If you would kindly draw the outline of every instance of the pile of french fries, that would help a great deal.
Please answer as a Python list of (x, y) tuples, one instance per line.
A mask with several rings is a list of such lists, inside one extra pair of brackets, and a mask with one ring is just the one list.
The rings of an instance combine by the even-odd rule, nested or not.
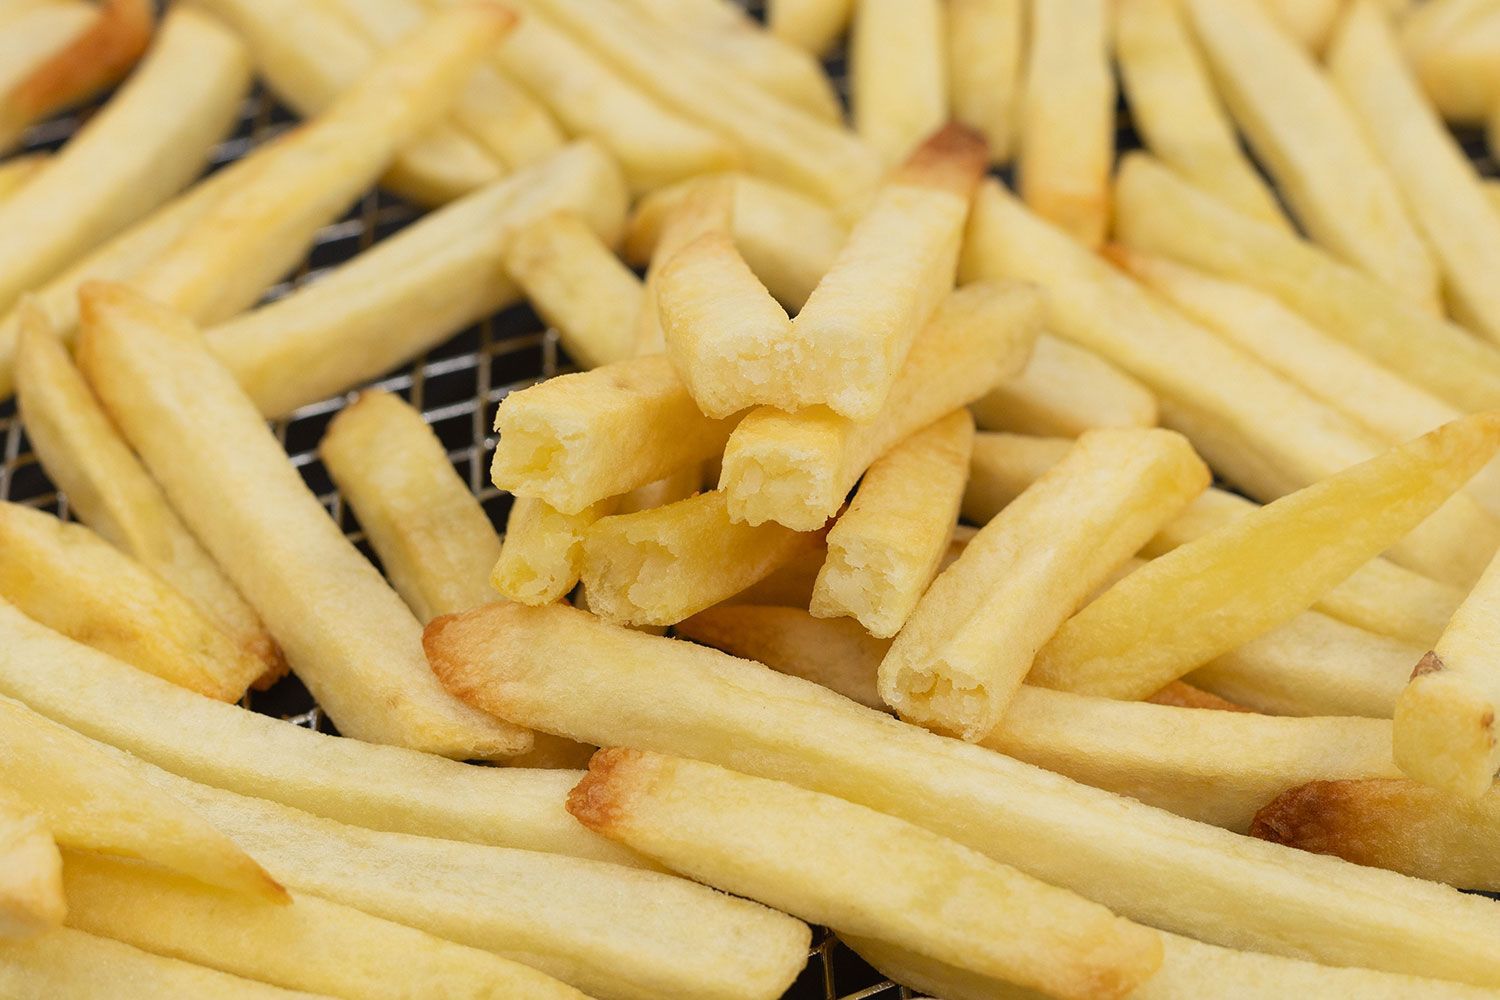
[[(180, 0), (0, 0), (0, 154), (0, 248), (0, 392), (70, 517), (0, 499), (0, 998), (757, 999), (826, 995), (809, 958), (817, 924), (895, 983), (946, 1000), (1232, 997), (1500, 998), (1499, 905), (1500, 857), (1500, 189), (1479, 176), (1454, 131), (1485, 125), (1500, 151), (1500, 0), (769, 0), (761, 20), (731, 0)], [(493, 484), (511, 498), (501, 533), (418, 408), (371, 383), (500, 310), (524, 303), (559, 339), (569, 371), (505, 393), (494, 414)], [(426, 214), (314, 279), (283, 288), (325, 230), (378, 185)], [(336, 411), (315, 453), (380, 562), (354, 547), (269, 424), (311, 407)], [(240, 156), (222, 148), (255, 81), (303, 120)], [(338, 735), (250, 710), (291, 672)], [(38, 123), (107, 94), (60, 149), (40, 154)], [(1140, 149), (1117, 149), (1117, 78)], [(847, 53), (848, 112), (822, 60)]]

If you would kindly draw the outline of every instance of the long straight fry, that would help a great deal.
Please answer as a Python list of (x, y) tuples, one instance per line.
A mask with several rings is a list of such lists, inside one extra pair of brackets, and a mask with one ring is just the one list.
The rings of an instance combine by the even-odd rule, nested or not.
[(494, 725), (429, 683), (418, 645), (419, 623), (377, 572), (345, 538), (299, 476), (249, 400), (207, 350), (195, 328), (183, 318), (121, 286), (99, 284), (86, 289), (79, 361), (108, 411), (191, 527), (263, 618), (292, 666), (343, 733), (465, 758), (508, 756), (528, 749), (530, 735), (514, 727)]
[(948, 118), (944, 8), (935, 0), (861, 0), (856, 4), (848, 44), (850, 99), (854, 129), (886, 164), (897, 164), (907, 157), (925, 137), (941, 127)]
[(67, 906), (64, 896), (60, 853), (41, 813), (6, 788), (0, 788), (0, 852), (0, 941), (26, 937), (57, 927), (62, 923)]
[(984, 135), (992, 164), (1002, 165), (1010, 162), (1015, 151), (1024, 57), (1026, 0), (954, 0), (945, 7), (949, 99), (954, 119)]
[(1071, 342), (1044, 333), (1038, 337), (1027, 367), (1018, 375), (997, 386), (970, 406), (978, 426), (983, 430), (1056, 437), (1074, 437), (1093, 427), (1154, 427), (1158, 418), (1156, 398), (1145, 386), (1103, 358)]
[[(644, 296), (635, 323), (635, 353), (642, 356), (659, 353), (668, 348), (660, 307), (661, 292), (668, 267), (683, 250), (707, 236), (726, 237), (732, 221), (733, 201), (729, 180), (724, 177), (708, 177), (691, 182), (684, 197), (668, 213), (659, 237), (652, 249), (644, 280)], [(773, 301), (769, 306), (781, 324), (785, 326), (785, 317)], [(770, 298), (750, 279), (751, 293), (759, 292), (762, 300)], [(763, 301), (756, 304), (763, 310), (767, 304)], [(733, 276), (744, 281), (743, 274)]]

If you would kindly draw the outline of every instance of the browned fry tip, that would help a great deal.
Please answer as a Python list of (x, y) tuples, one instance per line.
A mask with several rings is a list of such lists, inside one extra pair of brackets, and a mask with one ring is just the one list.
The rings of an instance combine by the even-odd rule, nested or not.
[(589, 829), (602, 833), (619, 824), (625, 813), (625, 806), (631, 790), (638, 781), (630, 769), (645, 762), (645, 755), (641, 751), (625, 748), (608, 748), (597, 751), (590, 760), (588, 770), (578, 784), (570, 791), (566, 805), (567, 811)]
[(1168, 685), (1147, 700), (1155, 704), (1189, 708), (1250, 713), (1251, 709), (1180, 681), (1176, 681)]
[(1273, 799), (1258, 811), (1252, 821), (1250, 833), (1255, 838), (1319, 853), (1339, 853), (1333, 847), (1340, 839), (1334, 830), (1334, 817), (1352, 801), (1351, 783), (1326, 780), (1317, 780), (1289, 789)]
[(981, 134), (958, 122), (949, 122), (931, 135), (892, 173), (891, 180), (895, 182), (943, 189), (965, 199), (969, 198), (984, 175), (988, 164), (988, 145)]
[(1428, 651), (1411, 672), (1411, 679), (1443, 670), (1445, 665), (1439, 656), (1433, 651)]
[(149, 45), (153, 28), (153, 6), (150, 0), (105, 0), (98, 16), (84, 32), (16, 84), (0, 106), (0, 124), (11, 120), (28, 121), (80, 99), (121, 79)]

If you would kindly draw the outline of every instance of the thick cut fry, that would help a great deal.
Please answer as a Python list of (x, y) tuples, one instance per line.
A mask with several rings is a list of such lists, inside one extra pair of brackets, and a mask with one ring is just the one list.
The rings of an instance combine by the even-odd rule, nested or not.
[(1474, 168), (1421, 91), (1404, 60), (1392, 29), (1384, 15), (1368, 2), (1355, 2), (1343, 20), (1328, 54), (1329, 73), (1396, 182), (1412, 216), (1426, 238), (1442, 272), (1444, 291), (1456, 315), (1492, 341), (1500, 341), (1500, 297), (1489, 278), (1500, 269), (1500, 214), (1487, 203)]
[(1496, 74), (1495, 52), (1500, 44), (1500, 15), (1489, 0), (1434, 0), (1419, 6), (1401, 25), (1403, 52), (1411, 63), (1426, 94), (1447, 121), (1465, 124), (1482, 124), (1490, 114), (1500, 93), (1500, 75)]
[(244, 49), (229, 31), (196, 10), (180, 9), (168, 16), (139, 70), (24, 189), (0, 203), (0, 308), (9, 309), (22, 293), (56, 275), (82, 254), (166, 201), (194, 177), (235, 116), (250, 78)]
[(585, 830), (563, 811), (563, 799), (577, 775), (532, 769), (478, 768), (426, 754), (327, 735), (192, 694), (47, 630), (10, 607), (0, 603), (0, 692), (75, 730), (184, 777), (251, 796), (262, 797), (363, 827), (598, 859), (623, 864), (640, 864), (639, 859)]
[(825, 55), (845, 29), (852, 15), (854, 0), (767, 0), (767, 18), (769, 30), (775, 35), (817, 56)]
[(66, 523), (43, 511), (0, 501), (0, 597), (42, 624), (200, 695), (235, 702), (266, 669), (265, 662), (240, 647), (209, 618), (150, 569), (123, 554), (82, 525)]
[(661, 479), (636, 489), (618, 498), (616, 508), (610, 513), (627, 514), (656, 508), (688, 498), (699, 492), (704, 485), (704, 469), (695, 464), (684, 468)]
[(945, 414), (975, 399), (1023, 367), (1040, 324), (1041, 299), (1032, 289), (1009, 283), (977, 282), (951, 293), (939, 306), (915, 342), (879, 414), (869, 423), (857, 423), (821, 406), (790, 414), (767, 406), (752, 411), (740, 423), (725, 448), (719, 487), (728, 493), (731, 517), (757, 525), (771, 520), (798, 530), (815, 530), (835, 514), (864, 470), (896, 443)]
[(505, 537), (490, 577), (493, 589), (508, 599), (531, 605), (538, 605), (560, 600), (573, 590), (580, 578), (584, 561), (583, 541), (596, 522), (615, 513), (619, 498), (607, 498), (592, 504), (576, 514), (563, 514), (540, 499), (515, 497), (507, 522)]
[(132, 279), (133, 286), (201, 323), (219, 322), (252, 305), (273, 283), (304, 258), (319, 228), (337, 219), (392, 161), (399, 150), (424, 131), (453, 100), (468, 73), (510, 26), (514, 16), (498, 6), (476, 4), (443, 13), (375, 62), (305, 126), (270, 149), (259, 169), (242, 185), (232, 189), (163, 254)]
[(948, 119), (948, 81), (944, 7), (936, 0), (857, 0), (848, 45), (850, 99), (854, 129), (887, 165), (900, 163)]
[(572, 608), (493, 605), (433, 624), (425, 637), (429, 658), (450, 689), (504, 717), (581, 740), (690, 757), (832, 794), (924, 826), (1056, 885), (1077, 890), (1135, 921), (1268, 952), (1492, 985), (1500, 985), (1500, 906), (1442, 887), (1270, 845), (1178, 817), (885, 717), (813, 684), (697, 646), (610, 626)]
[(1017, 162), (1018, 188), (1028, 207), (1088, 247), (1097, 247), (1103, 240), (1109, 224), (1109, 176), (1114, 154), (1115, 85), (1109, 62), (1109, 8), (1104, 0), (1030, 0), (1026, 74), (1021, 104), (1019, 151)]
[[(1102, 430), (1085, 433), (1062, 461), (976, 535), (959, 559), (933, 583), (880, 666), (881, 695), (903, 718), (974, 742), (996, 726), (1040, 649), (1112, 571), (1209, 484), (1210, 473), (1180, 434), (1159, 430)], [(1027, 543), (1033, 538), (1047, 538), (1045, 547)]]
[[(634, 750), (601, 750), (569, 800), (569, 810), (591, 828), (629, 845), (694, 878), (833, 927), (894, 942), (953, 964), (1041, 989), (1056, 997), (1123, 997), (1153, 973), (1162, 959), (1158, 935), (1074, 894), (1049, 886), (920, 827), (853, 803), (777, 781), (743, 775), (709, 764)], [(1012, 931), (998, 936), (989, 929), (1004, 924)]]
[[(730, 230), (738, 250), (767, 289), (789, 310), (799, 310), (831, 266), (847, 237), (847, 229), (827, 207), (801, 193), (748, 174), (732, 174), (733, 197)], [(690, 181), (655, 192), (635, 204), (623, 249), (625, 259), (641, 267), (647, 264), (672, 212), (693, 187)]]
[(1500, 402), (1500, 352), (1307, 242), (1243, 216), (1198, 191), (1146, 157), (1131, 155), (1123, 163), (1116, 189), (1116, 236), (1132, 248), (1161, 254), (1268, 291), (1330, 335), (1336, 336), (1464, 411), (1482, 409)]
[(1063, 625), (1039, 655), (1030, 679), (1044, 686), (1121, 698), (1143, 698), (1205, 662), (1290, 620), (1435, 510), (1500, 448), (1500, 413), (1467, 417), (1270, 504), (1155, 559)]
[(107, 416), (61, 344), (34, 312), (22, 336), (16, 371), (19, 407), (31, 446), (53, 483), (68, 497), (70, 510), (106, 540), (170, 585), (207, 615), (239, 648), (239, 654), (259, 660), (263, 677), (273, 680), (285, 672), (285, 661), (259, 618), (179, 518)]
[(656, 509), (603, 518), (588, 529), (583, 542), (581, 576), (591, 609), (603, 619), (624, 624), (669, 625), (737, 594), (821, 541), (816, 533), (800, 533), (773, 523), (756, 526), (731, 522), (725, 493), (712, 491)]
[(488, 581), (489, 571), (500, 551), (500, 541), (485, 512), (452, 466), (440, 441), (419, 413), (398, 397), (379, 390), (367, 391), (333, 419), (317, 451), (335, 484), (354, 511), (394, 588), (421, 622), (494, 600)]
[(1121, 76), (1135, 125), (1142, 133), (1144, 144), (1159, 158), (1196, 185), (1246, 214), (1284, 229), (1289, 226), (1275, 196), (1245, 154), (1185, 22), (1180, 4), (1174, 0), (1127, 0), (1116, 6), (1115, 37)]
[(971, 415), (961, 409), (909, 437), (871, 465), (852, 501), (827, 535), (827, 559), (819, 573), (810, 603), (811, 613), (819, 617), (853, 616), (874, 636), (889, 638), (901, 629), (932, 581), (949, 546), (967, 476), (974, 433)]
[(517, 230), (505, 251), (504, 268), (545, 323), (557, 330), (565, 350), (582, 368), (592, 368), (633, 357), (635, 350), (635, 323), (645, 299), (641, 281), (624, 265), (586, 222), (569, 212), (541, 217)]
[(56, 927), (62, 923), (67, 909), (62, 881), (62, 860), (57, 846), (41, 812), (6, 789), (0, 787), (0, 942), (31, 936)]
[(1224, 96), (1260, 161), (1265, 164), (1301, 225), (1314, 240), (1424, 308), (1437, 306), (1439, 277), (1434, 261), (1402, 202), (1401, 193), (1352, 114), (1310, 55), (1277, 27), (1254, 0), (1187, 0), (1186, 8)]
[(514, 727), (496, 725), (445, 695), (428, 677), (418, 644), (419, 623), (377, 572), (346, 539), (305, 484), (249, 400), (207, 350), (195, 328), (178, 315), (118, 285), (97, 284), (86, 288), (80, 346), (80, 365), (109, 412), (189, 525), (263, 618), (296, 672), (342, 732), (369, 741), (393, 743), (463, 758), (508, 756), (529, 749), (530, 735)]
[(146, 49), (152, 36), (154, 12), (149, 0), (103, 0), (91, 22), (64, 46), (33, 65), (24, 77), (8, 86), (0, 96), (0, 153), (14, 145), (26, 127), (67, 106), (83, 100), (120, 81)]
[(529, 967), (310, 895), (293, 894), (291, 906), (270, 906), (240, 898), (143, 866), (69, 851), (62, 876), (70, 904), (69, 926), (158, 954), (283, 987), (352, 1000), (403, 1000), (428, 994), (458, 1000), (583, 1000), (583, 994)]
[(953, 118), (980, 133), (986, 140), (992, 165), (1009, 164), (1016, 146), (1017, 117), (1020, 99), (1025, 27), (1025, 0), (950, 0), (946, 8), (948, 86)]
[(1250, 834), (1273, 842), (1465, 888), (1494, 892), (1500, 884), (1492, 847), (1500, 827), (1500, 797), (1492, 791), (1477, 799), (1457, 798), (1414, 782), (1388, 778), (1315, 780), (1276, 796), (1257, 813)]
[(563, 375), (504, 397), (497, 411), (494, 428), (502, 434), (493, 458), (492, 477), (496, 487), (521, 495), (542, 499), (563, 513), (574, 514), (603, 499), (625, 493), (720, 452), (736, 421), (703, 417), (664, 354), (618, 362), (584, 373)]
[(1057, 437), (1076, 437), (1087, 429), (1109, 427), (1151, 427), (1157, 423), (1157, 402), (1150, 390), (1100, 356), (1073, 343), (1044, 333), (1038, 337), (1028, 364), (1019, 375), (1001, 384), (970, 406), (978, 426), (984, 430)]
[(639, 355), (657, 354), (666, 350), (667, 346), (659, 308), (660, 290), (667, 265), (684, 249), (702, 237), (713, 233), (727, 234), (732, 224), (733, 202), (731, 183), (727, 177), (716, 176), (692, 182), (682, 200), (672, 207), (652, 251), (645, 277), (645, 294), (635, 322), (635, 352)]
[(616, 238), (623, 221), (626, 197), (618, 169), (596, 145), (581, 143), (569, 146), (554, 157), (432, 213), (325, 276), (286, 297), (206, 331), (207, 342), (266, 416), (279, 416), (372, 379), (518, 299), (519, 293), (503, 276), (503, 254), (517, 226), (560, 210), (577, 213), (608, 243)]
[(670, 875), (554, 855), (369, 831), (159, 773), (160, 784), (191, 802), (258, 857), (293, 890), (325, 898), (463, 944), (488, 950), (527, 964), (603, 1000), (645, 1000), (674, 995), (730, 1000), (775, 1000), (806, 962), (809, 929), (798, 920)]
[(1006, 433), (980, 433), (976, 438), (971, 460), (970, 473), (962, 503), (962, 515), (965, 520), (978, 525), (985, 525), (1063, 459), (1075, 443), (1067, 438), (1048, 438)]
[(0, 698), (0, 784), (39, 811), (60, 846), (143, 859), (203, 882), (277, 902), (286, 902), (286, 892), (245, 851), (187, 804), (152, 785), (154, 767), (107, 746), (92, 741), (8, 698)]

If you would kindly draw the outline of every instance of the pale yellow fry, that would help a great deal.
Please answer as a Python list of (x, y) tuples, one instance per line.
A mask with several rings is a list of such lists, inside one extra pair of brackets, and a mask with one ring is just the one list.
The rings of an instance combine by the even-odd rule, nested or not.
[(719, 486), (729, 494), (731, 516), (754, 525), (773, 521), (798, 530), (815, 530), (835, 514), (864, 470), (896, 443), (945, 414), (977, 398), (1023, 366), (1040, 323), (1041, 300), (1031, 288), (1002, 282), (977, 282), (951, 293), (939, 306), (915, 342), (879, 414), (869, 423), (857, 423), (820, 406), (793, 413), (760, 406), (745, 416), (725, 446)]
[[(934, 581), (880, 666), (881, 695), (904, 719), (971, 741), (981, 739), (997, 725), (1038, 652), (1111, 572), (1209, 484), (1211, 474), (1180, 435), (1164, 430), (1101, 430), (1084, 433), (1066, 456), (976, 535), (956, 562)], [(1033, 538), (1047, 538), (1045, 547), (1028, 543)], [(1169, 677), (1141, 698), (1177, 678)]]
[(474, 767), (427, 754), (327, 735), (192, 694), (43, 628), (8, 605), (0, 604), (0, 692), (75, 730), (185, 777), (248, 795), (270, 799), (358, 826), (633, 864), (641, 860), (585, 830), (564, 812), (563, 800), (576, 775), (530, 769)]
[(809, 931), (799, 920), (663, 873), (547, 854), (364, 830), (259, 799), (241, 796), (157, 772), (160, 785), (187, 800), (258, 857), (293, 890), (310, 894), (527, 964), (603, 1000), (647, 1000), (672, 995), (719, 1000), (775, 1000), (806, 960)]
[(200, 695), (235, 702), (266, 669), (265, 662), (246, 650), (157, 574), (115, 548), (82, 525), (63, 522), (48, 513), (9, 502), (0, 503), (0, 596), (42, 624)]
[(727, 233), (732, 225), (733, 201), (731, 184), (726, 176), (713, 176), (692, 181), (683, 198), (672, 207), (652, 250), (645, 278), (644, 296), (634, 323), (634, 352), (641, 356), (662, 353), (667, 347), (659, 306), (659, 292), (666, 266), (685, 248), (703, 236), (714, 233)]
[(927, 136), (941, 127), (948, 118), (948, 78), (944, 7), (936, 0), (856, 0), (848, 45), (848, 79), (854, 129), (887, 166), (905, 160)]
[(1163, 161), (1199, 187), (1246, 214), (1284, 229), (1290, 228), (1274, 194), (1244, 152), (1186, 24), (1179, 0), (1124, 0), (1116, 6), (1115, 48), (1133, 121), (1142, 134), (1144, 144)]
[(704, 486), (704, 469), (696, 464), (685, 467), (654, 482), (647, 484), (617, 498), (617, 506), (613, 513), (626, 514), (663, 506), (693, 496)]
[(1333, 32), (1345, 5), (1344, 0), (1257, 0), (1268, 16), (1285, 32), (1314, 55), (1322, 53)]
[(1403, 204), (1400, 190), (1374, 150), (1353, 114), (1310, 55), (1282, 31), (1253, 0), (1185, 0), (1188, 13), (1228, 107), (1304, 230), (1319, 244), (1373, 276), (1421, 307), (1436, 308), (1439, 298), (1439, 276), (1432, 256)]
[(199, 11), (183, 8), (168, 16), (138, 71), (23, 190), (0, 202), (0, 308), (9, 309), (21, 294), (56, 275), (83, 254), (160, 205), (191, 181), (234, 119), (249, 81), (249, 65), (243, 48), (229, 31)]
[(62, 880), (62, 863), (58, 848), (41, 812), (4, 787), (0, 787), (0, 942), (33, 936), (61, 925), (67, 909)]
[(289, 989), (298, 989), (347, 1000), (404, 1000), (425, 994), (456, 1000), (581, 1000), (584, 994), (524, 965), (311, 895), (293, 894), (290, 906), (270, 906), (212, 889), (174, 875), (135, 864), (68, 851), (62, 876), (69, 901), (68, 926), (159, 954)]
[(1240, 215), (1186, 183), (1146, 157), (1133, 154), (1125, 158), (1116, 187), (1116, 235), (1126, 246), (1167, 256), (1207, 271), (1266, 290), (1322, 329), (1462, 410), (1477, 410), (1500, 404), (1500, 352), (1307, 242)]
[(1492, 790), (1477, 799), (1457, 798), (1414, 782), (1390, 778), (1315, 780), (1282, 793), (1257, 812), (1251, 834), (1262, 839), (1371, 866), (1471, 889), (1495, 891), (1500, 882), (1492, 847), (1500, 830), (1500, 797)]
[(152, 785), (153, 766), (79, 734), (8, 698), (0, 698), (0, 784), (39, 811), (60, 846), (142, 859), (217, 886), (284, 904), (286, 893), (250, 856), (190, 805)]
[(599, 500), (625, 493), (720, 452), (735, 422), (703, 417), (664, 354), (622, 361), (586, 372), (559, 376), (504, 397), (497, 411), (495, 427), (501, 434), (491, 469), (494, 485), (517, 495), (540, 498), (564, 513), (575, 514)]
[(508, 517), (504, 541), (491, 571), (490, 580), (494, 590), (508, 599), (531, 605), (543, 604), (564, 599), (579, 582), (584, 560), (583, 543), (591, 527), (601, 519), (615, 513), (619, 498), (605, 498), (574, 514), (563, 514), (540, 499), (515, 497)]
[(1025, 0), (950, 0), (945, 10), (949, 98), (953, 118), (983, 135), (989, 148), (990, 163), (997, 165), (1009, 164), (1014, 154), (1021, 92), (1025, 28)]
[(1500, 414), (1482, 414), (1459, 420), (1277, 501), (1172, 550), (1123, 581), (1062, 626), (1039, 655), (1030, 679), (1045, 686), (1122, 698), (1142, 698), (1207, 661), (1291, 619), (1435, 510), (1495, 453), (1500, 444)]
[(197, 330), (180, 316), (119, 285), (96, 284), (86, 288), (80, 346), (81, 367), (106, 408), (191, 528), (262, 617), (292, 666), (340, 730), (352, 736), (466, 758), (507, 756), (528, 749), (530, 735), (514, 727), (498, 726), (445, 695), (431, 680), (421, 656), (418, 622), (376, 570), (346, 539), (309, 489), (248, 398), (210, 354)]
[[(1068, 891), (1044, 884), (961, 845), (902, 820), (835, 797), (700, 762), (636, 750), (602, 750), (569, 800), (570, 811), (593, 829), (632, 846), (697, 879), (833, 927), (897, 942), (948, 962), (1038, 987), (1057, 997), (1122, 998), (1154, 972), (1162, 957), (1158, 935)], [(993, 934), (992, 927), (1008, 925), (1007, 934)]]
[(847, 26), (852, 16), (854, 0), (767, 0), (768, 29), (774, 34), (816, 56), (824, 56)]
[(517, 230), (504, 255), (505, 270), (546, 324), (557, 330), (565, 350), (581, 367), (591, 368), (629, 358), (635, 354), (635, 322), (642, 309), (645, 294), (641, 280), (623, 264), (587, 223), (569, 212), (541, 217)]
[(1500, 43), (1500, 11), (1495, 10), (1491, 0), (1434, 0), (1421, 4), (1401, 25), (1403, 52), (1417, 73), (1425, 92), (1447, 121), (1468, 124), (1482, 124), (1494, 108), (1496, 95), (1500, 95), (1500, 76), (1496, 72), (1495, 54)]
[(602, 150), (590, 143), (576, 143), (551, 158), (428, 215), (330, 273), (283, 298), (205, 331), (209, 345), (266, 416), (278, 416), (347, 390), (384, 373), (521, 297), (503, 271), (503, 253), (518, 225), (561, 210), (577, 213), (608, 243), (616, 238), (623, 221), (626, 197), (618, 169)]
[(439, 15), (372, 63), (302, 128), (274, 146), (256, 172), (230, 191), (163, 254), (131, 279), (136, 288), (203, 324), (222, 321), (253, 304), (266, 289), (304, 258), (319, 228), (339, 218), (353, 200), (373, 183), (402, 147), (424, 132), (453, 101), (467, 74), (510, 26), (513, 16), (500, 7), (475, 5)]
[(1038, 338), (1026, 367), (1019, 375), (1000, 384), (970, 406), (978, 426), (985, 430), (1072, 438), (1094, 427), (1151, 427), (1157, 423), (1157, 399), (1146, 387), (1102, 357), (1071, 342), (1043, 333)]
[(33, 314), (32, 327), (23, 331), (16, 372), (19, 407), (30, 445), (53, 483), (67, 496), (70, 511), (102, 537), (189, 599), (237, 644), (242, 654), (259, 659), (265, 680), (274, 680), (285, 672), (285, 660), (259, 617), (184, 524), (111, 421), (58, 340)]
[(1444, 291), (1458, 317), (1491, 341), (1500, 341), (1500, 297), (1489, 278), (1500, 269), (1500, 215), (1486, 201), (1471, 162), (1428, 102), (1405, 63), (1394, 34), (1385, 16), (1366, 0), (1357, 0), (1343, 19), (1328, 54), (1329, 73), (1396, 182), (1412, 216), (1430, 246), (1443, 275)]
[(964, 488), (974, 435), (973, 422), (967, 411), (959, 410), (908, 437), (871, 465), (850, 504), (827, 535), (827, 558), (819, 573), (809, 604), (813, 615), (826, 618), (855, 617), (872, 635), (889, 638), (900, 630), (939, 571), (940, 562), (948, 550)]
[(13, 157), (0, 164), (0, 200), (6, 199), (22, 188), (46, 165), (52, 154), (43, 152)]
[(980, 525), (986, 524), (1061, 461), (1075, 444), (1069, 438), (1032, 436), (1000, 432), (981, 432), (976, 437), (971, 459), (970, 471), (961, 508), (964, 520)]
[(1073, 889), (1136, 921), (1217, 941), (1337, 963), (1500, 986), (1500, 905), (1443, 887), (1258, 842), (1079, 784), (987, 750), (921, 731), (804, 681), (697, 646), (610, 626), (572, 608), (492, 605), (444, 623), (428, 635), (428, 655), (450, 689), (504, 717), (577, 739), (691, 757), (824, 792), (915, 822), (1058, 886)]
[(488, 583), (489, 571), (500, 551), (500, 540), (482, 507), (457, 474), (441, 442), (419, 413), (394, 394), (370, 389), (333, 419), (319, 446), (318, 455), (342, 495), (349, 504), (380, 560), (387, 577), (421, 623), (496, 599)]
[(1097, 247), (1103, 240), (1109, 224), (1109, 176), (1114, 153), (1116, 91), (1109, 63), (1109, 10), (1106, 0), (1030, 0), (1026, 71), (1021, 104), (1019, 150), (1016, 167), (1018, 187), (1028, 207), (1088, 247)]
[(591, 610), (606, 620), (634, 625), (670, 625), (744, 590), (821, 541), (816, 533), (794, 531), (777, 524), (750, 525), (731, 521), (726, 495), (720, 491), (711, 491), (655, 509), (602, 518), (589, 528), (583, 540), (581, 574)]

